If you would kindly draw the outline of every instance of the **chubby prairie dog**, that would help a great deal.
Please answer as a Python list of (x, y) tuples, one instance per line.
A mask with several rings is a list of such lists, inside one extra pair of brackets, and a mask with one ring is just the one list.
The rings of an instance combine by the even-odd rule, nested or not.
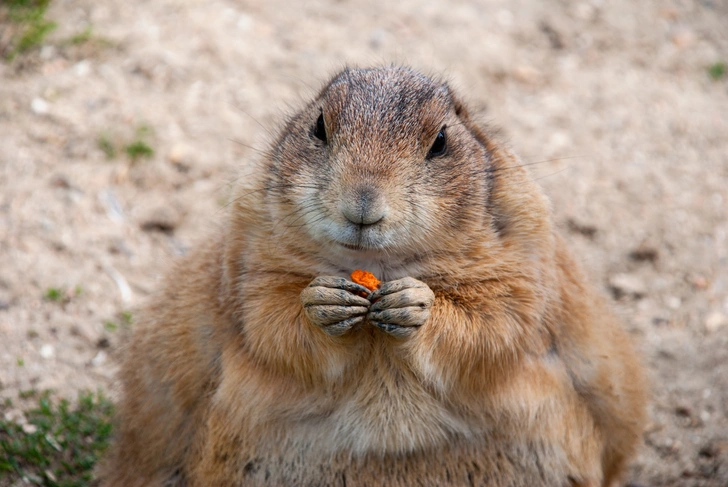
[[(181, 260), (156, 298), (140, 316), (127, 350), (121, 374), (124, 396), (119, 406), (116, 440), (100, 474), (104, 486), (446, 486), (616, 486), (638, 444), (645, 419), (645, 386), (628, 336), (587, 283), (553, 227), (548, 202), (512, 152), (475, 122), (448, 85), (404, 67), (345, 70), (334, 77), (311, 103), (289, 120), (267, 155), (242, 181), (223, 231), (195, 253)], [(352, 269), (371, 270), (384, 283), (373, 293), (348, 280)]]

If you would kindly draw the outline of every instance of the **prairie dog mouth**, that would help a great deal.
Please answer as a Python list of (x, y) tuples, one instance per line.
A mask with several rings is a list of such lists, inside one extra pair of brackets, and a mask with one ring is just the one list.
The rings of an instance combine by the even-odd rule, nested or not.
[(371, 242), (349, 243), (336, 240), (335, 244), (345, 249), (363, 254), (372, 254), (379, 253), (383, 251), (386, 251), (387, 247), (383, 245), (375, 243), (373, 245)]
[(370, 250), (369, 248), (361, 245), (355, 245), (338, 242), (337, 243), (337, 244), (347, 249), (357, 251), (363, 251)]
[(362, 252), (379, 252), (387, 249), (390, 240), (386, 234), (382, 234), (381, 229), (375, 225), (373, 225), (362, 228), (352, 225), (347, 225), (342, 228), (338, 228), (333, 231), (329, 229), (326, 235), (330, 241), (340, 247), (351, 251)]

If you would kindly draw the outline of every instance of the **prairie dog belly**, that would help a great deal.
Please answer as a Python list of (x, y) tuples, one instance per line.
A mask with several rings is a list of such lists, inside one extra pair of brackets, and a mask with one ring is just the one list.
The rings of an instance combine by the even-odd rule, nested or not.
[(455, 437), (470, 437), (478, 434), (477, 427), (447, 408), (422, 388), (413, 387), (413, 381), (404, 382), (388, 377), (376, 385), (375, 379), (384, 379), (380, 376), (369, 379), (349, 397), (339, 403), (330, 416), (324, 418), (310, 429), (306, 424), (301, 429), (302, 437), (315, 438), (320, 448), (333, 452), (348, 451), (354, 455), (394, 453), (398, 454), (438, 447), (450, 441)]
[(447, 442), (415, 451), (400, 453), (378, 454), (373, 452), (358, 454), (345, 449), (338, 451), (320, 443), (324, 438), (318, 437), (319, 442), (311, 444), (313, 438), (302, 429), (297, 431), (277, 432), (281, 441), (275, 450), (257, 452), (254, 456), (238, 457), (223, 480), (234, 479), (230, 485), (261, 486), (334, 486), (341, 487), (364, 486), (369, 487), (384, 486), (391, 487), (416, 485), (433, 486), (570, 487), (581, 484), (569, 482), (570, 466), (563, 452), (554, 449), (554, 445), (540, 442), (526, 443), (513, 438), (487, 434), (479, 438), (451, 437)]
[[(354, 456), (392, 454), (404, 454), (442, 446), (456, 437), (469, 438), (482, 434), (483, 426), (450, 409), (402, 364), (393, 367), (387, 355), (392, 351), (382, 346), (370, 359), (351, 372), (346, 386), (339, 389), (335, 386), (329, 390), (294, 394), (287, 398), (268, 392), (265, 387), (265, 379), (248, 376), (242, 386), (239, 381), (232, 380), (228, 383), (235, 392), (231, 394), (218, 394), (218, 401), (231, 402), (225, 409), (237, 409), (241, 424), (246, 424), (250, 430), (279, 430), (280, 435), (259, 436), (265, 442), (251, 447), (255, 449), (279, 449), (286, 441), (298, 445), (305, 444), (323, 454), (333, 454), (344, 451)], [(372, 348), (382, 344), (373, 343)]]
[[(551, 381), (561, 379), (561, 370), (547, 370), (543, 388), (533, 386), (530, 405), (519, 404), (518, 396), (509, 394), (492, 403), (493, 416), (472, 418), (453, 410), (429, 391), (405, 369), (377, 366), (378, 360), (371, 361), (359, 376), (358, 387), (348, 389), (345, 394), (324, 404), (319, 397), (295, 400), (296, 410), (278, 411), (283, 416), (273, 416), (253, 427), (248, 437), (264, 440), (239, 449), (231, 469), (239, 478), (239, 485), (365, 486), (430, 485), (569, 486), (569, 473), (574, 472), (574, 460), (562, 447), (562, 442), (551, 442), (545, 437), (540, 440), (527, 440), (531, 428), (540, 429), (539, 422), (551, 423), (565, 412), (554, 404), (550, 390), (560, 388)], [(523, 437), (508, 427), (509, 435), (503, 435), (504, 423), (522, 423)], [(521, 378), (516, 377), (506, 389), (525, 387)], [(561, 423), (558, 429), (569, 428), (568, 424)], [(383, 354), (376, 354), (379, 360), (384, 360)]]

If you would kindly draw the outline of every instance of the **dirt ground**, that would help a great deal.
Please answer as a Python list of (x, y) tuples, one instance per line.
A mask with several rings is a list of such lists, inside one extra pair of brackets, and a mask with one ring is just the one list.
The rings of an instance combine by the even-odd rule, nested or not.
[[(196, 244), (223, 215), (237, 169), (264, 147), (284, 115), (310, 97), (328, 76), (344, 65), (403, 63), (448, 77), (484, 120), (500, 125), (552, 199), (556, 220), (595, 281), (609, 294), (636, 341), (650, 374), (654, 397), (644, 446), (634, 464), (630, 480), (644, 486), (728, 486), (728, 75), (714, 80), (707, 67), (728, 60), (728, 3), (723, 0), (597, 0), (386, 1), (320, 0), (294, 3), (285, 1), (183, 0), (54, 0), (46, 16), (59, 24), (40, 50), (0, 64), (0, 397), (16, 397), (18, 390), (51, 388), (72, 398), (77, 390), (102, 388), (115, 395), (114, 379), (120, 331), (172, 260)], [(156, 152), (133, 163), (122, 148), (135, 140), (142, 140)], [(91, 39), (78, 45), (65, 41), (91, 26)]]

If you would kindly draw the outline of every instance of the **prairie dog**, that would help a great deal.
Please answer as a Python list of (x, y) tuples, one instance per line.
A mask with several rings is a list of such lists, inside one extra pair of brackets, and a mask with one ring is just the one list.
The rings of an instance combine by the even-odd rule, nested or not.
[[(223, 229), (198, 251), (180, 260), (161, 291), (141, 315), (126, 351), (121, 374), (124, 396), (118, 411), (116, 440), (100, 473), (103, 486), (407, 486), (411, 485), (548, 486), (617, 486), (640, 440), (645, 418), (645, 385), (629, 337), (588, 284), (553, 227), (549, 204), (515, 155), (491, 133), (476, 125), (451, 87), (408, 68), (395, 66), (344, 70), (329, 81), (316, 98), (287, 122), (267, 155), (242, 180)], [(372, 294), (348, 278), (357, 268), (371, 271), (384, 283)]]

